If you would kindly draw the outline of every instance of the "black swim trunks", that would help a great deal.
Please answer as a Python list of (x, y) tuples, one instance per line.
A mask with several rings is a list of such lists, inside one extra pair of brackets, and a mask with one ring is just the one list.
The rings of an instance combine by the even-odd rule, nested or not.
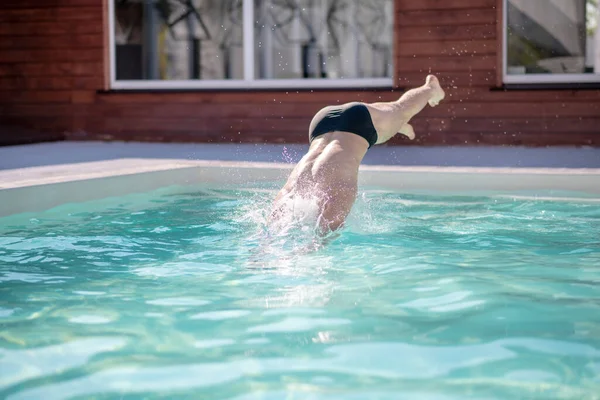
[(377, 132), (373, 124), (369, 110), (363, 103), (349, 103), (344, 105), (328, 107), (326, 112), (316, 124), (312, 132), (310, 132), (309, 143), (316, 137), (330, 132), (339, 131), (353, 133), (364, 138), (369, 144), (369, 148), (377, 142), (378, 136)]

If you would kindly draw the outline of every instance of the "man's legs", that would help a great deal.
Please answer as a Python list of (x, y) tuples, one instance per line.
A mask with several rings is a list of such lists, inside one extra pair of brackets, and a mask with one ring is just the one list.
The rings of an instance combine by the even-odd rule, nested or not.
[(415, 136), (414, 130), (409, 122), (412, 118), (425, 108), (428, 104), (435, 107), (446, 96), (436, 76), (430, 75), (426, 78), (426, 83), (420, 87), (412, 89), (403, 94), (399, 99), (393, 102), (383, 103), (375, 103), (371, 106), (376, 110), (374, 114), (377, 117), (373, 119), (380, 136), (378, 143), (382, 143), (388, 140), (399, 132), (407, 136), (412, 140)]
[(392, 103), (393, 107), (402, 115), (403, 119), (409, 120), (421, 111), (422, 111), (427, 104), (433, 107), (438, 105), (441, 100), (445, 97), (445, 94), (441, 87), (437, 78), (432, 75), (428, 75), (426, 81), (426, 83), (422, 86), (408, 91), (401, 96), (397, 101)]

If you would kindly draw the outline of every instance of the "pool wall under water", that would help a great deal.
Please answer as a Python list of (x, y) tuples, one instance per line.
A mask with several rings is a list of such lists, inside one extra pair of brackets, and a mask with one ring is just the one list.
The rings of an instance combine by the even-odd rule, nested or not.
[[(115, 160), (0, 171), (0, 217), (23, 212), (42, 211), (65, 203), (80, 202), (135, 193), (141, 193), (167, 186), (181, 186), (184, 191), (186, 186), (199, 184), (232, 185), (264, 183), (281, 184), (293, 168), (293, 164), (248, 162), (230, 162), (175, 160), (121, 159)], [(537, 196), (548, 198), (583, 197), (600, 197), (600, 169), (488, 168), (453, 167), (426, 167), (362, 166), (359, 177), (359, 187), (383, 188), (409, 192), (414, 191), (422, 192), (433, 191), (483, 193), (492, 191), (518, 195)]]

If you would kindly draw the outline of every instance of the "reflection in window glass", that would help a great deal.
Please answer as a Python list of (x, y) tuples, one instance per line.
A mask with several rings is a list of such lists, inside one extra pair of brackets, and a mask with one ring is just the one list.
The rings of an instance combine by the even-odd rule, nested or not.
[(393, 24), (393, 0), (253, 0), (255, 8), (255, 77), (261, 79), (338, 78), (387, 78), (392, 76)]
[(507, 0), (507, 74), (569, 74), (600, 73), (600, 37), (598, 31), (598, 0)]
[(242, 0), (114, 0), (115, 8), (114, 24), (116, 67), (116, 80), (136, 80), (241, 79), (243, 75), (243, 58), (242, 37), (243, 27)]

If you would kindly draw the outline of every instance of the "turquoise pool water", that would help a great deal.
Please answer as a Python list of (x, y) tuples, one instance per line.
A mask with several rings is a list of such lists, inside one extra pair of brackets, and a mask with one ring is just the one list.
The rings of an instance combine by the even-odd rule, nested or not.
[(182, 194), (172, 189), (81, 204), (67, 205), (45, 212), (0, 218), (0, 398), (21, 399), (291, 399), (598, 399), (600, 395), (600, 203), (596, 200), (551, 201), (533, 198), (493, 195), (412, 194), (372, 190), (363, 191), (346, 229), (326, 247), (309, 252), (305, 235), (297, 233), (265, 240), (263, 223), (265, 208), (273, 194), (267, 189), (211, 189), (199, 187)]

